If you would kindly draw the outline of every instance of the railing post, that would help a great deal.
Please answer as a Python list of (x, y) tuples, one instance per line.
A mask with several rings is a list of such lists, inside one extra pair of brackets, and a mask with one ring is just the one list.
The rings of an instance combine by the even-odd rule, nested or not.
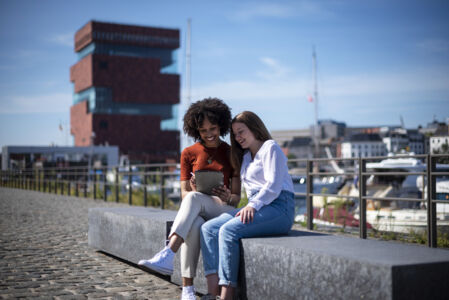
[(146, 171), (147, 173), (147, 169), (148, 168), (144, 167), (144, 177), (143, 184), (144, 192), (143, 190), (144, 196), (144, 205), (146, 208), (147, 204), (147, 200), (148, 202), (147, 195), (147, 176)]
[(313, 196), (309, 195), (314, 192), (313, 191), (313, 177), (314, 176), (309, 173), (313, 172), (313, 163), (311, 160), (307, 159), (306, 164), (306, 199), (307, 221), (307, 227), (309, 230), (313, 230)]
[(54, 172), (54, 193), (57, 194), (58, 190), (58, 181), (57, 170), (55, 167)]
[(47, 188), (47, 184), (45, 176), (46, 176), (46, 173), (44, 169), (42, 169), (42, 178), (43, 188), (43, 192), (45, 193)]
[(93, 179), (93, 197), (95, 201), (97, 194), (96, 196), (96, 191), (97, 183), (96, 185), (97, 179), (96, 168), (94, 167), (92, 168), (93, 174), (92, 173)]
[(105, 167), (104, 166), (102, 174), (103, 176), (103, 199), (106, 203), (107, 199), (107, 180), (106, 182), (107, 177), (106, 177), (108, 169), (109, 168)]
[(128, 201), (129, 205), (132, 205), (132, 180), (131, 165), (129, 165), (128, 170)]
[(83, 174), (84, 181), (83, 190), (84, 188), (83, 194), (84, 192), (84, 198), (87, 198), (87, 190), (88, 178), (89, 174), (88, 174), (89, 172), (87, 167), (84, 171), (84, 176)]
[(366, 213), (366, 199), (364, 198), (366, 195), (366, 185), (365, 176), (362, 174), (366, 172), (366, 161), (360, 157), (359, 158), (359, 175), (358, 173), (359, 179), (359, 227), (360, 233), (359, 231), (360, 238), (365, 239), (367, 238)]
[[(165, 195), (165, 177), (162, 170), (160, 177), (161, 175), (160, 186), (160, 208), (163, 209), (164, 209)], [(161, 167), (161, 171), (162, 169)]]
[(79, 195), (79, 189), (78, 191), (79, 185), (78, 170), (77, 167), (74, 171), (74, 175), (75, 189), (75, 197), (78, 197)]
[(436, 166), (436, 162), (430, 154), (428, 154), (427, 159), (427, 218), (427, 222), (428, 246), (435, 248), (437, 245), (437, 239), (436, 216), (436, 205), (433, 201), (436, 197), (436, 177), (431, 172), (435, 172)]
[(41, 182), (40, 173), (40, 169), (37, 169), (37, 189), (40, 193), (41, 189)]
[(59, 173), (61, 177), (60, 184), (60, 194), (63, 195), (64, 195), (64, 187), (65, 183), (64, 174), (64, 168), (62, 168), (61, 170), (60, 168), (60, 173)]
[(68, 183), (68, 196), (71, 196), (71, 181), (73, 178), (73, 173), (71, 169), (68, 169), (67, 181)]
[(115, 200), (118, 204), (119, 200), (119, 167), (115, 167)]

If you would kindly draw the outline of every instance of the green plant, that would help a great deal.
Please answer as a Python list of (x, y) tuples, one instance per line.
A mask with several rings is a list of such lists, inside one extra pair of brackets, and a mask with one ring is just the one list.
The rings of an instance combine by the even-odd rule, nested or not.
[(240, 202), (239, 203), (237, 207), (237, 208), (241, 208), (247, 205), (248, 203), (248, 199), (246, 193), (247, 192), (242, 191), (241, 196)]

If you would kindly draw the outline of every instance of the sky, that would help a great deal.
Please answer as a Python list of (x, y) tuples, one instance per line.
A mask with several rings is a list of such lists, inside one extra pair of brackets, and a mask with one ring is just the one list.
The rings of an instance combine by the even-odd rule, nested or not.
[(187, 21), (191, 17), (192, 31), (191, 70), (192, 102), (208, 97), (220, 97), (231, 107), (233, 115), (244, 110), (251, 110), (258, 114), (270, 130), (295, 129), (307, 128), (314, 123), (314, 104), (307, 100), (314, 91), (314, 84), (312, 52), (315, 47), (317, 58), (318, 118), (345, 122), (347, 126), (399, 125), (402, 117), (406, 128), (415, 128), (436, 120), (446, 123), (449, 117), (449, 0), (397, 0), (359, 1), (355, 0), (235, 1), (152, 1), (80, 0), (76, 1), (24, 0), (0, 1), (0, 145), (74, 145), (69, 129), (73, 90), (69, 70), (77, 61), (73, 43), (75, 32), (91, 20), (181, 29), (181, 47), (178, 52), (178, 67), (182, 82), (180, 116), (184, 113), (186, 96), (185, 79), (185, 48)]

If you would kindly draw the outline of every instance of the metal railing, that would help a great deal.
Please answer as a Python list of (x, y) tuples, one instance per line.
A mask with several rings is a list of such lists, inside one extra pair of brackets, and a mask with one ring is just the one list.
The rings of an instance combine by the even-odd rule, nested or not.
[(32, 190), (70, 196), (83, 197), (91, 197), (95, 199), (101, 198), (105, 201), (112, 197), (115, 202), (122, 202), (125, 194), (129, 205), (135, 205), (137, 197), (134, 192), (141, 191), (142, 193), (141, 197), (143, 201), (140, 205), (148, 206), (150, 198), (155, 199), (149, 195), (158, 193), (157, 205), (162, 209), (166, 208), (167, 191), (174, 187), (167, 185), (167, 179), (171, 179), (179, 181), (179, 175), (176, 171), (178, 164), (148, 164), (144, 165), (134, 165), (122, 167), (62, 167), (23, 169), (0, 171), (0, 186)]
[[(449, 158), (449, 154), (435, 154), (433, 155), (426, 154), (422, 155), (407, 155), (355, 158), (331, 158), (309, 159), (297, 159), (289, 160), (289, 162), (303, 163), (306, 167), (306, 193), (295, 193), (296, 196), (306, 196), (307, 228), (313, 230), (313, 196), (320, 196), (326, 197), (333, 196), (348, 199), (358, 198), (359, 204), (359, 237), (363, 239), (367, 239), (366, 200), (368, 199), (378, 201), (410, 201), (417, 202), (426, 201), (427, 219), (427, 246), (432, 247), (437, 247), (437, 232), (436, 203), (442, 203), (449, 204), (449, 200), (436, 200), (436, 177), (441, 176), (448, 176), (449, 172), (438, 172), (436, 169), (436, 160), (442, 158)], [(423, 199), (402, 197), (379, 197), (367, 196), (367, 177), (372, 176), (401, 176), (418, 175), (423, 177), (423, 192), (426, 185), (426, 194), (423, 193)], [(315, 176), (357, 176), (359, 193), (358, 197), (347, 195), (320, 193), (313, 193), (313, 180)], [(384, 159), (400, 159), (402, 158), (410, 158), (423, 159), (426, 164), (425, 171), (419, 172), (397, 171), (399, 172), (382, 172), (366, 171), (366, 162)], [(319, 172), (314, 164), (317, 164), (330, 161), (349, 162), (355, 162), (359, 166), (352, 172), (345, 172), (341, 173), (335, 172)]]
[[(367, 239), (366, 199), (378, 201), (403, 201), (426, 202), (427, 218), (427, 243), (429, 247), (437, 247), (436, 203), (443, 203), (449, 204), (449, 200), (436, 200), (436, 176), (448, 176), (449, 172), (437, 172), (436, 167), (436, 160), (442, 158), (449, 159), (449, 154), (437, 154), (435, 155), (414, 155), (355, 158), (290, 159), (289, 163), (301, 164), (305, 166), (306, 193), (295, 193), (296, 196), (305, 196), (306, 202), (307, 228), (313, 230), (313, 196), (320, 196), (324, 197), (333, 196), (348, 199), (358, 198), (359, 204), (359, 238)], [(141, 181), (137, 189), (143, 190), (143, 205), (147, 207), (149, 198), (149, 191), (158, 191), (158, 205), (162, 209), (166, 208), (166, 191), (174, 187), (166, 184), (168, 178), (178, 180), (179, 173), (175, 171), (179, 164), (150, 164), (148, 165), (135, 165), (123, 167), (58, 167), (0, 171), (0, 186), (34, 190), (64, 195), (70, 195), (87, 197), (88, 193), (95, 199), (101, 197), (104, 201), (108, 201), (108, 193), (116, 202), (120, 202), (120, 196), (125, 188), (129, 205), (134, 205), (133, 197), (134, 182), (133, 177), (138, 176)], [(426, 195), (422, 194), (424, 199), (400, 197), (379, 197), (367, 196), (367, 177), (372, 176), (400, 176), (417, 175), (423, 177), (423, 190), (426, 185)], [(358, 196), (332, 194), (328, 193), (314, 193), (313, 178), (321, 176), (335, 176), (358, 177)], [(366, 171), (367, 162), (390, 158), (394, 159), (407, 158), (414, 158), (423, 160), (426, 164), (425, 171), (417, 172), (400, 171), (396, 172), (382, 172)], [(342, 173), (336, 172), (319, 172), (319, 165), (330, 161), (341, 162), (349, 162), (358, 165), (352, 172), (346, 171)], [(106, 178), (113, 176), (113, 180)]]

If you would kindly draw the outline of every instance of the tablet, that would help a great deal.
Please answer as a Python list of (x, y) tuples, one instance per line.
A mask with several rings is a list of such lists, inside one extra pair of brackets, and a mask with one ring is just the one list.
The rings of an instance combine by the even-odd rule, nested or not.
[(211, 195), (212, 193), (212, 189), (223, 185), (224, 180), (223, 173), (219, 171), (203, 170), (196, 170), (195, 173), (196, 187), (197, 191), (206, 194)]

